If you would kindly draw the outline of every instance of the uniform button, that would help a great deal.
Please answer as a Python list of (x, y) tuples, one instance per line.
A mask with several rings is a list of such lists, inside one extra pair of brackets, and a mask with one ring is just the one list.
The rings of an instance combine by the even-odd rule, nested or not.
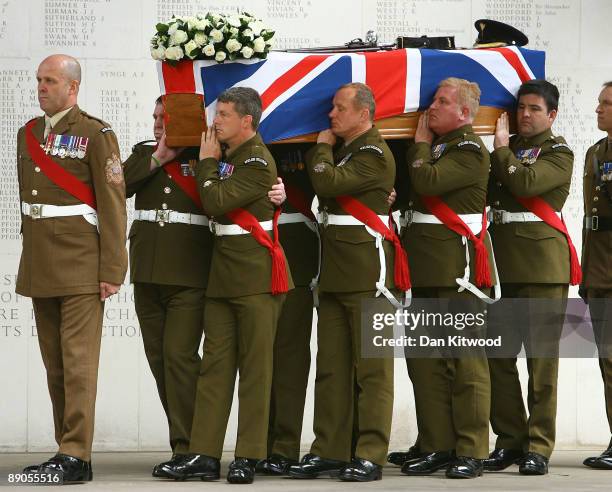
[(34, 196), (36, 196), (38, 194), (37, 190), (33, 189), (35, 190), (32, 190), (31, 194)]
[(159, 222), (159, 226), (162, 227), (166, 226), (165, 225), (165, 223), (163, 222)]
[(170, 191), (172, 191), (170, 187), (165, 187), (164, 189), (164, 193), (168, 194), (172, 192)]
[(592, 210), (592, 214), (593, 212), (594, 214), (598, 212), (598, 209), (597, 208), (593, 208)]
[(166, 210), (168, 207), (166, 203), (163, 203), (162, 205), (162, 209)]
[(408, 205), (411, 206), (413, 206), (413, 201), (409, 201)]
[(502, 187), (502, 183), (498, 181), (497, 183), (496, 183), (498, 187)]
[(596, 195), (593, 199), (594, 202), (597, 202), (599, 199)]
[(500, 202), (499, 201), (495, 201), (494, 204), (494, 206), (498, 207), (500, 204)]
[(36, 166), (34, 169), (35, 172), (38, 173), (41, 171), (40, 167)]

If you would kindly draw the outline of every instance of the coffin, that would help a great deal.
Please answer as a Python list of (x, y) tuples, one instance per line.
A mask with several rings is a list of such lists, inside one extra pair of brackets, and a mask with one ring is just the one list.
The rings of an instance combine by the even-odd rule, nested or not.
[(174, 65), (157, 61), (159, 84), (165, 107), (167, 143), (172, 146), (198, 146), (202, 132), (214, 117), (217, 96), (231, 86), (245, 86), (255, 88), (262, 96), (263, 112), (259, 130), (266, 143), (289, 143), (314, 141), (318, 132), (329, 127), (328, 115), (333, 95), (342, 84), (358, 81), (366, 83), (373, 89), (377, 105), (375, 122), (385, 139), (405, 139), (413, 137), (420, 113), (429, 106), (439, 82), (448, 77), (458, 77), (477, 82), (481, 90), (481, 106), (473, 125), (475, 132), (481, 135), (493, 134), (496, 121), (500, 114), (515, 107), (518, 88), (525, 80), (545, 78), (545, 52), (516, 47), (464, 50), (400, 49), (361, 53), (299, 53), (271, 52), (266, 60), (242, 60), (220, 64), (213, 61), (182, 61)]

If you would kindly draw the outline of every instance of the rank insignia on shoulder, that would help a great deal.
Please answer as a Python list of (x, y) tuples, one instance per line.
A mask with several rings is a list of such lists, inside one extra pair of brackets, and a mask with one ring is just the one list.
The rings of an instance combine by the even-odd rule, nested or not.
[(542, 149), (536, 146), (535, 148), (517, 150), (515, 156), (522, 164), (526, 165), (530, 165), (535, 163)]
[(437, 144), (439, 145), (435, 145), (432, 149), (432, 157), (436, 160), (440, 158), (445, 149), (447, 145), (448, 144)]
[(477, 142), (470, 140), (464, 140), (457, 145), (458, 147), (462, 147), (468, 145), (474, 146), (479, 149), (481, 148), (480, 144), (477, 143)]
[(336, 167), (340, 167), (347, 163), (352, 156), (352, 153), (349, 153), (341, 159), (341, 160), (336, 166)]
[(269, 165), (268, 164), (266, 160), (260, 157), (253, 157), (246, 159), (243, 164), (259, 163), (264, 165), (265, 166)]
[(114, 130), (110, 127), (105, 127), (101, 129), (100, 132), (104, 134), (110, 131), (112, 131)]
[(233, 173), (235, 167), (231, 164), (223, 162), (219, 162), (218, 166), (218, 170), (219, 178), (222, 180), (229, 178)]
[(419, 168), (421, 167), (423, 163), (423, 159), (417, 159), (411, 164), (412, 168)]
[(123, 174), (123, 169), (118, 155), (113, 152), (106, 162), (106, 179), (107, 183), (117, 186), (123, 184), (124, 179)]
[(323, 163), (318, 163), (320, 164), (316, 164), (313, 168), (313, 171), (316, 173), (322, 173), (325, 171), (326, 165)]
[(375, 145), (370, 144), (368, 145), (364, 145), (359, 148), (360, 151), (368, 151), (376, 154), (380, 156), (384, 154), (383, 150), (379, 147)]
[(204, 181), (204, 182), (202, 186), (204, 187), (207, 187), (211, 185), (212, 183), (212, 181), (211, 180), (208, 180)]
[(508, 167), (508, 172), (509, 174), (513, 174), (516, 170), (517, 169), (516, 166), (512, 165)]

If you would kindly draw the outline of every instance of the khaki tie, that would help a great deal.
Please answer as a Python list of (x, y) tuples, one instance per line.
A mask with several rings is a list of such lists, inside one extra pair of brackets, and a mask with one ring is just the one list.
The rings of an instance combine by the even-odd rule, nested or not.
[(44, 136), (45, 140), (48, 136), (52, 128), (51, 124), (51, 120), (47, 118), (45, 118), (45, 123)]

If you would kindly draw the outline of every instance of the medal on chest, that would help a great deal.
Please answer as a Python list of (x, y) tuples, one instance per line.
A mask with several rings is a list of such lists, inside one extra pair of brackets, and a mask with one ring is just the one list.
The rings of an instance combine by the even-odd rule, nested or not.
[(196, 162), (195, 159), (190, 159), (189, 161), (185, 162), (181, 162), (180, 165), (181, 175), (185, 177), (191, 176), (195, 176), (194, 167)]
[(535, 148), (517, 150), (515, 155), (518, 160), (524, 165), (530, 165), (535, 163), (542, 149), (536, 146)]
[(234, 169), (234, 165), (224, 162), (219, 162), (218, 169), (219, 178), (222, 180), (229, 178), (233, 173)]
[(434, 160), (438, 160), (441, 156), (446, 148), (447, 144), (436, 144), (432, 149), (432, 156)]
[(600, 165), (601, 177), (601, 181), (606, 182), (611, 182), (612, 180), (612, 161), (606, 161), (608, 162), (603, 162), (601, 166)]
[(50, 133), (42, 147), (46, 154), (62, 158), (82, 159), (85, 157), (88, 144), (88, 138), (71, 135), (61, 135)]

